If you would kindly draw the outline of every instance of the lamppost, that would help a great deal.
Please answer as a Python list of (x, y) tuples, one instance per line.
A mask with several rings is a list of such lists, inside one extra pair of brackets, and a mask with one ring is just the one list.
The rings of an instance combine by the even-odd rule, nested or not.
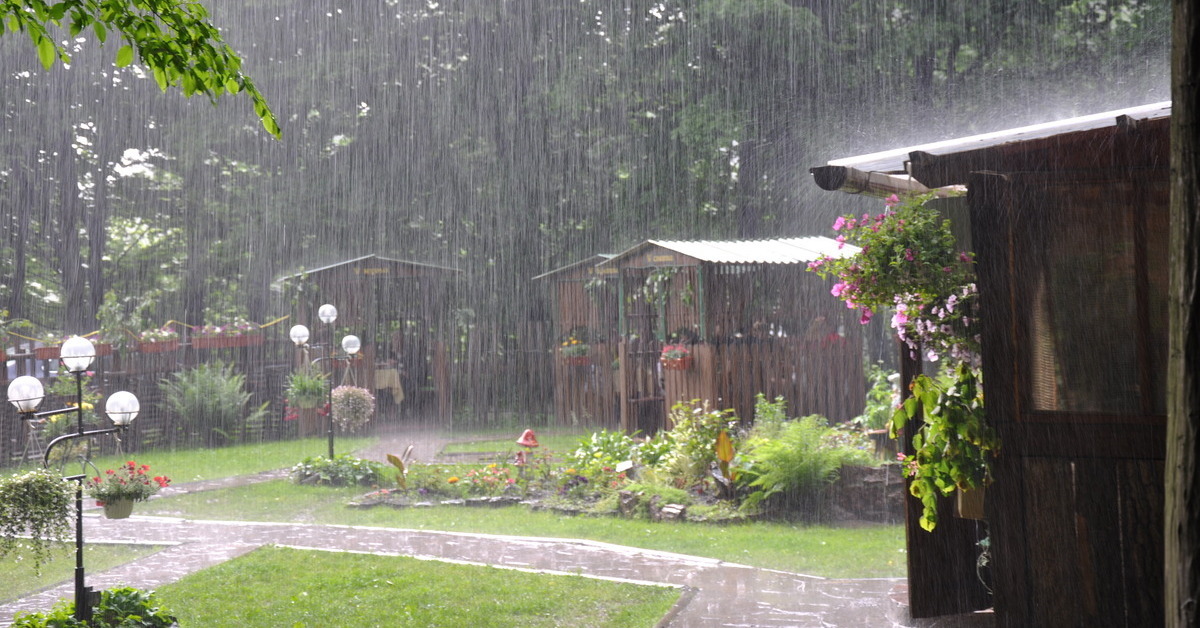
[[(327, 431), (328, 447), (328, 457), (331, 461), (334, 456), (334, 432), (335, 426), (333, 418), (332, 395), (334, 384), (334, 371), (337, 359), (349, 361), (361, 348), (361, 341), (357, 336), (351, 335), (344, 336), (341, 341), (341, 345), (344, 355), (335, 356), (333, 341), (334, 335), (333, 324), (336, 320), (338, 313), (336, 307), (331, 304), (323, 304), (318, 310), (318, 318), (329, 327), (329, 344), (327, 355), (313, 359), (309, 365), (314, 366), (319, 362), (325, 360), (329, 361), (328, 382), (328, 427)], [(288, 335), (296, 346), (304, 351), (306, 358), (310, 331), (306, 326), (299, 324), (292, 327)]]
[[(93, 344), (85, 338), (74, 336), (63, 343), (60, 352), (60, 362), (76, 379), (76, 400), (74, 406), (38, 412), (37, 408), (45, 397), (44, 387), (38, 379), (28, 375), (15, 378), (9, 385), (7, 392), (8, 399), (25, 420), (36, 419), (73, 412), (77, 415), (76, 431), (56, 437), (48, 444), (43, 457), (43, 466), (48, 468), (52, 450), (59, 443), (106, 434), (122, 432), (137, 416), (141, 407), (135, 395), (126, 391), (120, 391), (111, 395), (106, 402), (105, 411), (116, 427), (91, 430), (85, 430), (83, 418), (83, 394), (82, 377), (96, 355)], [(93, 615), (92, 608), (99, 602), (100, 594), (85, 586), (85, 572), (83, 560), (83, 485), (86, 473), (64, 477), (64, 480), (77, 482), (75, 499), (76, 519), (75, 551), (76, 563), (74, 576), (75, 618), (81, 621), (90, 621)]]

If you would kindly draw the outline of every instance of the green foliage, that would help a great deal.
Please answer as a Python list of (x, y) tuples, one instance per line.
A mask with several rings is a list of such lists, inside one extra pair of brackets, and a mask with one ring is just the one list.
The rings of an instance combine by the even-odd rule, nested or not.
[(632, 437), (622, 431), (610, 431), (605, 428), (580, 439), (578, 448), (570, 454), (569, 462), (580, 468), (614, 467), (621, 462), (635, 460), (638, 445)]
[(289, 376), (286, 388), (287, 401), (289, 406), (308, 409), (316, 408), (325, 402), (327, 393), (325, 374), (305, 369), (293, 372)]
[(262, 420), (266, 415), (265, 405), (254, 410), (246, 411), (251, 395), (245, 388), (245, 375), (234, 371), (232, 366), (219, 362), (197, 365), (191, 369), (174, 373), (159, 384), (168, 406), (185, 429), (197, 431), (209, 446), (221, 445), (237, 441), (246, 426)]
[(979, 376), (967, 364), (959, 364), (954, 370), (952, 379), (941, 383), (922, 374), (913, 380), (911, 396), (896, 410), (890, 430), (893, 437), (910, 422), (923, 418), (923, 423), (912, 438), (915, 452), (903, 460), (905, 477), (911, 477), (910, 493), (922, 501), (923, 509), (919, 525), (931, 532), (937, 525), (937, 498), (955, 491), (979, 488), (991, 483), (989, 457), (997, 454), (1000, 444), (995, 432), (986, 422)]
[(773, 498), (778, 506), (786, 504), (806, 508), (814, 505), (822, 489), (835, 479), (843, 458), (839, 452), (824, 447), (824, 437), (829, 429), (824, 418), (817, 415), (811, 415), (785, 423), (776, 438), (766, 439), (748, 438), (744, 444), (741, 465), (745, 486), (753, 490), (743, 501), (743, 508), (752, 509)]
[(55, 41), (55, 27), (66, 26), (72, 39), (90, 28), (101, 43), (105, 42), (111, 28), (130, 44), (118, 47), (115, 57), (117, 67), (125, 67), (133, 62), (135, 49), (142, 63), (150, 70), (161, 90), (176, 86), (187, 98), (199, 92), (215, 103), (221, 95), (245, 92), (253, 102), (256, 113), (267, 131), (278, 138), (280, 131), (275, 116), (253, 82), (239, 71), (242, 60), (223, 40), (218, 29), (208, 21), (207, 10), (199, 2), (177, 3), (106, 2), (98, 0), (64, 0), (51, 4), (43, 0), (24, 0), (16, 5), (6, 3), (0, 11), (0, 18), (7, 28), (0, 31), (24, 31), (30, 37), (43, 67), (48, 71), (57, 60), (69, 65), (73, 61), (67, 50)]
[(663, 460), (663, 464), (673, 472), (687, 478), (697, 480), (706, 476), (709, 469), (717, 460), (715, 447), (719, 433), (723, 430), (735, 429), (738, 421), (732, 410), (714, 410), (708, 401), (693, 400), (689, 402), (678, 402), (671, 408), (669, 419), (673, 426), (670, 435), (673, 446), (672, 450)]
[(873, 430), (886, 428), (891, 418), (898, 400), (897, 390), (890, 379), (894, 374), (882, 369), (883, 363), (879, 363), (867, 366), (866, 372), (867, 378), (871, 385), (867, 392), (863, 414), (856, 417), (852, 420), (855, 424), (865, 429)]
[(360, 458), (347, 454), (338, 454), (331, 460), (323, 456), (309, 457), (292, 467), (290, 474), (292, 481), (299, 484), (310, 484), (330, 486), (374, 486), (379, 484), (384, 466), (377, 462)]
[(15, 474), (0, 480), (0, 558), (27, 547), (34, 561), (35, 570), (49, 557), (52, 543), (66, 539), (71, 520), (73, 497), (72, 485), (48, 471), (39, 469), (21, 474)]
[(154, 593), (130, 587), (119, 587), (101, 591), (100, 601), (90, 622), (80, 622), (74, 618), (75, 607), (73, 600), (62, 600), (46, 613), (17, 613), (12, 627), (17, 628), (168, 628), (178, 625), (176, 617), (163, 607)]

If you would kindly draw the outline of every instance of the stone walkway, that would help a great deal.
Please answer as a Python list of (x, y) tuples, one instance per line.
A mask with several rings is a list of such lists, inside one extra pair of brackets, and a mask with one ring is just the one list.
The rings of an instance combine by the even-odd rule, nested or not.
[[(134, 516), (124, 520), (107, 520), (96, 509), (85, 514), (84, 535), (88, 542), (139, 542), (166, 546), (154, 554), (104, 572), (87, 574), (87, 584), (98, 590), (120, 585), (152, 589), (267, 544), (324, 550), (398, 555), (682, 587), (682, 599), (659, 625), (666, 627), (823, 627), (990, 626), (990, 616), (944, 618), (935, 622), (915, 622), (906, 619), (904, 605), (892, 599), (903, 593), (903, 579), (833, 580), (744, 566), (711, 559), (632, 548), (591, 541), (306, 524), (199, 521), (161, 517)], [(411, 439), (417, 460), (432, 461), (445, 441), (433, 434), (400, 434), (360, 455), (382, 459), (382, 452), (401, 453)], [(56, 600), (73, 595), (70, 582), (0, 606), (0, 626), (7, 626), (16, 611), (49, 609)], [(172, 487), (169, 491), (177, 493), (211, 489), (246, 481), (262, 481), (282, 474), (268, 474)]]

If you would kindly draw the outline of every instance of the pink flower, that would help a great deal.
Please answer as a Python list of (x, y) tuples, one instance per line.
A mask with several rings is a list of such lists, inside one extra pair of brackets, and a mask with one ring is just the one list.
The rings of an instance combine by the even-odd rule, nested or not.
[(971, 257), (969, 253), (965, 251), (960, 251), (959, 256), (959, 260), (965, 263), (971, 261)]
[(845, 237), (842, 235), (838, 235), (835, 239), (838, 243), (838, 248), (840, 249), (844, 247), (845, 241)]
[(900, 203), (900, 199), (895, 193), (885, 199), (885, 206), (890, 208)]
[(843, 282), (837, 282), (831, 289), (831, 294), (836, 297), (840, 297), (847, 288), (847, 284)]
[(912, 248), (906, 248), (904, 254), (906, 260), (909, 261), (913, 261), (914, 259), (914, 255), (911, 249)]
[(908, 322), (908, 318), (906, 314), (902, 311), (898, 311), (893, 315), (891, 324), (893, 328), (898, 329), (902, 328)]
[(869, 323), (873, 315), (873, 311), (868, 308), (863, 308), (860, 318), (860, 324), (865, 325)]
[(832, 227), (834, 231), (838, 231), (842, 229), (846, 224), (845, 218), (843, 216), (839, 216), (834, 222)]

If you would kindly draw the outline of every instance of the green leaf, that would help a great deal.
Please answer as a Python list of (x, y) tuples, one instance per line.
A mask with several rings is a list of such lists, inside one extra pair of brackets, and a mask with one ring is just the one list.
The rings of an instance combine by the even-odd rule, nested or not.
[(99, 42), (103, 44), (107, 38), (107, 30), (104, 24), (100, 21), (96, 21), (93, 25), (93, 29)]
[(57, 52), (56, 47), (52, 41), (47, 37), (42, 37), (38, 43), (38, 56), (44, 69), (48, 70), (52, 67), (57, 56)]
[(134, 51), (131, 45), (123, 45), (118, 51), (116, 57), (116, 66), (122, 68), (129, 66), (134, 60)]

